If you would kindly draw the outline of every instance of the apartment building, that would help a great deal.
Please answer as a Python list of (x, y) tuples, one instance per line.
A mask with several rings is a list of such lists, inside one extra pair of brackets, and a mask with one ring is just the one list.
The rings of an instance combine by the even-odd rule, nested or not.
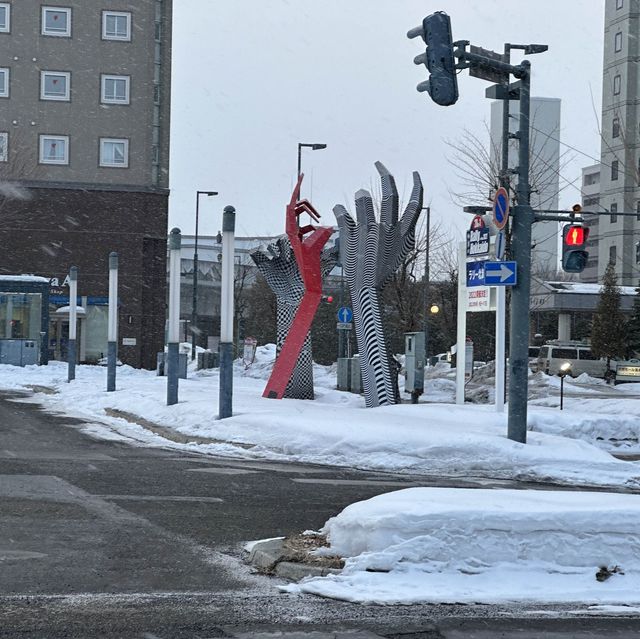
[[(640, 97), (638, 86), (640, 71), (638, 64), (640, 57), (640, 0), (606, 0), (604, 38), (600, 202), (601, 210), (608, 214), (599, 217), (598, 246), (598, 276), (600, 280), (608, 263), (613, 261), (620, 285), (637, 286), (640, 276), (640, 266), (637, 262), (635, 246), (640, 239)], [(633, 215), (618, 215), (623, 212)]]
[[(58, 311), (70, 302), (66, 276), (72, 264), (79, 268), (78, 292), (83, 311), (79, 336), (81, 361), (96, 361), (106, 350), (108, 255), (114, 250), (120, 257), (119, 326), (119, 358), (135, 366), (152, 368), (164, 340), (167, 212), (168, 208), (171, 33), (171, 0), (69, 0), (51, 5), (34, 0), (0, 1), (0, 208), (2, 212), (0, 275), (29, 273), (49, 278), (52, 284), (50, 298), (51, 329), (41, 345), (55, 357), (64, 352), (60, 342), (66, 338)], [(7, 334), (9, 322), (0, 338), (21, 337)]]

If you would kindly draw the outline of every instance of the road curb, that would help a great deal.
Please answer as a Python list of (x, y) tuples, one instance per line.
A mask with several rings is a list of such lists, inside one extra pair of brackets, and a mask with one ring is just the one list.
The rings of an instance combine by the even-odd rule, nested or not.
[(339, 574), (342, 570), (304, 562), (299, 560), (291, 561), (292, 558), (285, 548), (286, 538), (278, 538), (255, 542), (252, 546), (246, 561), (261, 572), (274, 575), (292, 581), (298, 581), (309, 576), (325, 576), (331, 574)]

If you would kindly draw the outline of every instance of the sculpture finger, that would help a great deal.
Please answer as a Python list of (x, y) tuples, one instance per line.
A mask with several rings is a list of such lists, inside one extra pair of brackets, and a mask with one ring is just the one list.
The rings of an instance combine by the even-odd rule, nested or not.
[(344, 206), (340, 205), (334, 205), (333, 212), (341, 232), (341, 238), (344, 231), (345, 238), (352, 233), (356, 226), (355, 222)]
[(372, 198), (369, 192), (361, 188), (355, 195), (356, 216), (358, 223), (361, 227), (366, 227), (376, 222), (374, 208)]
[(401, 225), (401, 235), (404, 236), (412, 229), (414, 229), (423, 206), (423, 187), (419, 173), (416, 171), (413, 172), (413, 187), (409, 201), (402, 216)]
[(264, 265), (269, 263), (271, 259), (269, 255), (268, 255), (262, 250), (257, 249), (250, 252), (250, 256), (253, 261), (256, 265), (256, 266), (260, 268)]
[(291, 245), (287, 236), (280, 236), (276, 241), (277, 249), (279, 258), (283, 261), (286, 262), (290, 261), (291, 257)]
[(381, 214), (380, 219), (381, 223), (392, 227), (398, 220), (398, 205), (399, 207), (398, 193), (394, 177), (381, 162), (377, 161), (375, 166), (380, 176), (381, 182), (382, 193)]

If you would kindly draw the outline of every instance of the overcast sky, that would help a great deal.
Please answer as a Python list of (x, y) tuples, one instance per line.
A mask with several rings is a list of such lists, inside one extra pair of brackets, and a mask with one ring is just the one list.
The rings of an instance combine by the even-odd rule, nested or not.
[[(434, 11), (444, 10), (451, 16), (453, 37), (501, 52), (504, 42), (549, 44), (549, 52), (531, 57), (533, 69), (532, 95), (562, 98), (562, 142), (596, 159), (599, 155), (598, 123), (600, 118), (604, 0), (538, 0), (534, 3), (509, 0), (234, 0), (178, 0), (174, 2), (170, 226), (180, 226), (184, 233), (194, 233), (195, 190), (218, 190), (220, 196), (200, 201), (200, 234), (214, 235), (220, 226), (222, 207), (231, 203), (237, 210), (237, 235), (279, 234), (284, 231), (284, 208), (295, 180), (298, 142), (325, 143), (328, 149), (319, 151), (303, 150), (304, 195), (310, 197), (328, 225), (334, 223), (332, 208), (337, 202), (350, 206), (355, 192), (376, 182), (374, 161), (381, 160), (396, 177), (401, 194), (409, 195), (412, 170), (420, 171), (425, 187), (425, 203), (431, 205), (433, 217), (458, 234), (471, 220), (450, 200), (457, 181), (448, 162), (447, 140), (459, 140), (464, 126), (484, 137), (490, 101), (483, 97), (487, 82), (469, 77), (466, 71), (459, 75), (460, 100), (452, 107), (440, 107), (414, 87), (427, 76), (426, 68), (413, 65), (413, 57), (424, 50), (423, 40), (407, 40), (406, 31)], [(562, 170), (563, 177), (576, 183), (577, 190), (562, 180), (561, 207), (578, 201), (580, 168), (595, 161), (574, 151), (574, 160)]]

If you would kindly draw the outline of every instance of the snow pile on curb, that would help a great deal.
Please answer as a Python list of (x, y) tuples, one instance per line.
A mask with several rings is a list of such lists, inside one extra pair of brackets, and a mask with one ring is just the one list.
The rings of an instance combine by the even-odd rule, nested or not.
[(323, 529), (331, 545), (325, 551), (347, 559), (342, 574), (319, 578), (310, 578), (284, 588), (290, 592), (303, 592), (355, 602), (385, 604), (434, 602), (495, 603), (511, 601), (577, 602), (584, 603), (640, 603), (640, 495), (557, 491), (535, 491), (429, 488), (411, 488), (378, 496), (349, 506), (326, 523)]

